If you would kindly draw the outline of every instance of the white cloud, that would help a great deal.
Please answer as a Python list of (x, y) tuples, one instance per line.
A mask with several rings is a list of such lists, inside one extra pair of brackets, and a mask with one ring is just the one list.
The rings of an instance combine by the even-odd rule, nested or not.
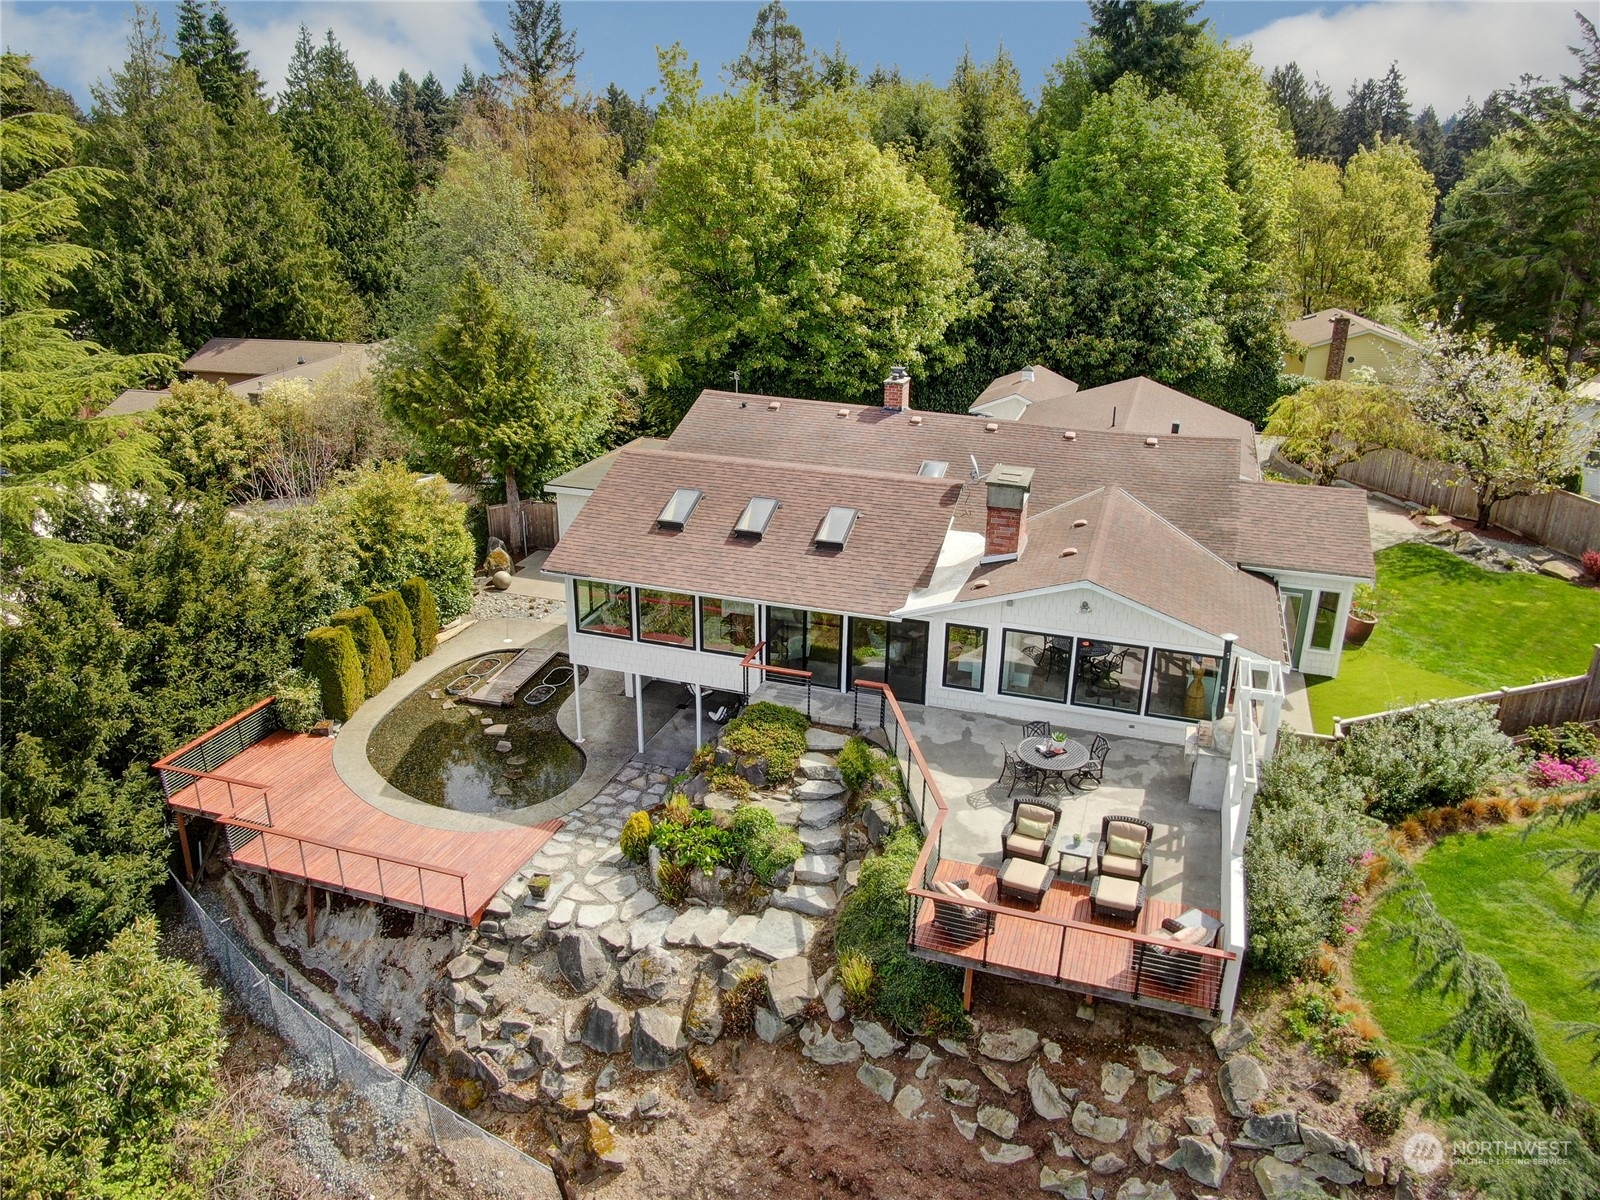
[(1295, 60), (1308, 78), (1318, 77), (1332, 88), (1337, 101), (1342, 104), (1351, 80), (1383, 76), (1391, 60), (1398, 60), (1414, 112), (1431, 103), (1442, 119), (1461, 107), (1469, 96), (1480, 101), (1494, 89), (1514, 84), (1524, 72), (1552, 79), (1575, 70), (1575, 61), (1565, 48), (1579, 39), (1573, 3), (1560, 0), (1356, 4), (1331, 11), (1322, 8), (1276, 20), (1242, 39), (1252, 42), (1254, 58), (1265, 70)]
[(129, 11), (117, 5), (24, 5), (7, 3), (0, 9), (1, 35), (5, 49), (34, 57), (34, 67), (51, 82), (72, 91), (82, 105), (88, 106), (90, 84), (107, 78), (112, 67), (125, 61)]
[(468, 1), (431, 0), (419, 3), (398, 2), (240, 5), (233, 9), (242, 40), (273, 94), (279, 91), (302, 21), (319, 42), (330, 27), (364, 79), (374, 76), (387, 84), (403, 68), (418, 78), (433, 70), (449, 90), (456, 84), (463, 63), (482, 70), (494, 61), (491, 36), (496, 26), (481, 5)]

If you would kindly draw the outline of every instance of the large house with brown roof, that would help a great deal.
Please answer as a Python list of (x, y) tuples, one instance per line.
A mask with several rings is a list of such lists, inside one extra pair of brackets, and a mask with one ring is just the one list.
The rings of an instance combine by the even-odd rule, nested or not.
[(665, 442), (634, 444), (615, 452), (548, 558), (544, 570), (569, 579), (569, 647), (572, 661), (645, 680), (664, 679), (737, 692), (745, 684), (741, 661), (764, 644), (759, 662), (809, 672), (812, 686), (847, 691), (858, 681), (888, 682), (901, 700), (1174, 742), (1217, 709), (1216, 682), (1234, 653), (1325, 676), (1337, 673), (1352, 590), (1374, 576), (1364, 496), (1357, 491), (1262, 482), (1245, 431), (1190, 406), (1202, 403), (1145, 380), (1033, 401), (1014, 419), (913, 410), (909, 378), (897, 368), (876, 407), (707, 390)]

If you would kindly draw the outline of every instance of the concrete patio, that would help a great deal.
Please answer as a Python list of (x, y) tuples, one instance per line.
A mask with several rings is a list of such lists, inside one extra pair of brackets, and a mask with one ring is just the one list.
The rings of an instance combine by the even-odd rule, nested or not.
[[(1104, 815), (1140, 816), (1154, 825), (1153, 855), (1146, 883), (1148, 897), (1215, 910), (1220, 907), (1221, 813), (1188, 804), (1190, 770), (1181, 747), (1122, 737), (1111, 737), (1102, 784), (1068, 794), (1050, 793), (1062, 814), (1055, 841), (1057, 851), (1067, 847), (1076, 833), (1089, 844), (1082, 849), (1092, 856)], [(1006, 747), (1014, 750), (1024, 735), (1021, 721), (915, 705), (902, 705), (906, 718), (949, 809), (942, 844), (943, 858), (999, 867), (1001, 832), (1010, 818), (1013, 803), (1032, 796), (1027, 786), (996, 785)], [(813, 691), (812, 716), (815, 723), (848, 727), (857, 711), (851, 696)], [(753, 697), (804, 709), (804, 693), (793, 686), (766, 684)], [(877, 724), (879, 704), (864, 693), (858, 711), (864, 726)], [(1063, 862), (1063, 879), (1081, 883), (1080, 863), (1070, 857)], [(1069, 736), (1088, 744), (1094, 735), (1068, 726)]]

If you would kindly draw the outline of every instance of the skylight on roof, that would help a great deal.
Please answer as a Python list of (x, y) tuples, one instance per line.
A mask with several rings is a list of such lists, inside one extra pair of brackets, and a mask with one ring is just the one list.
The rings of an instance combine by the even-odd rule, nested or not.
[(682, 529), (704, 493), (696, 489), (681, 488), (676, 490), (657, 518), (657, 527), (671, 529)]
[(945, 477), (949, 466), (948, 462), (932, 460), (923, 460), (918, 472), (918, 476), (940, 478)]
[(753, 497), (745, 507), (734, 527), (734, 534), (758, 539), (763, 536), (780, 504), (776, 499), (764, 497)]
[(820, 547), (843, 549), (859, 512), (854, 508), (835, 506), (830, 508), (819, 526), (814, 541)]

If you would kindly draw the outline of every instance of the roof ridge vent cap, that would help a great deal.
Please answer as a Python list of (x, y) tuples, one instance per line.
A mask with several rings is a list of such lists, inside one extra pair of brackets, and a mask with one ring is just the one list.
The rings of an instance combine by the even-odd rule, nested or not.
[(1085, 527), (1088, 523), (1086, 519), (1080, 518), (1073, 521), (1072, 526), (1074, 529)]
[(1146, 438), (1144, 444), (1148, 447), (1156, 447), (1159, 443), (1159, 438), (1152, 436)]
[(1064, 440), (1071, 442), (1076, 440), (1077, 435), (1076, 431), (1069, 431), (1071, 430), (1063, 432), (1062, 436)]
[(771, 400), (767, 406), (767, 410), (770, 412), (777, 412), (781, 407), (781, 402), (777, 400)]
[(1067, 558), (1077, 555), (1079, 551), (1076, 547), (1067, 547), (1061, 551), (1060, 557)]

